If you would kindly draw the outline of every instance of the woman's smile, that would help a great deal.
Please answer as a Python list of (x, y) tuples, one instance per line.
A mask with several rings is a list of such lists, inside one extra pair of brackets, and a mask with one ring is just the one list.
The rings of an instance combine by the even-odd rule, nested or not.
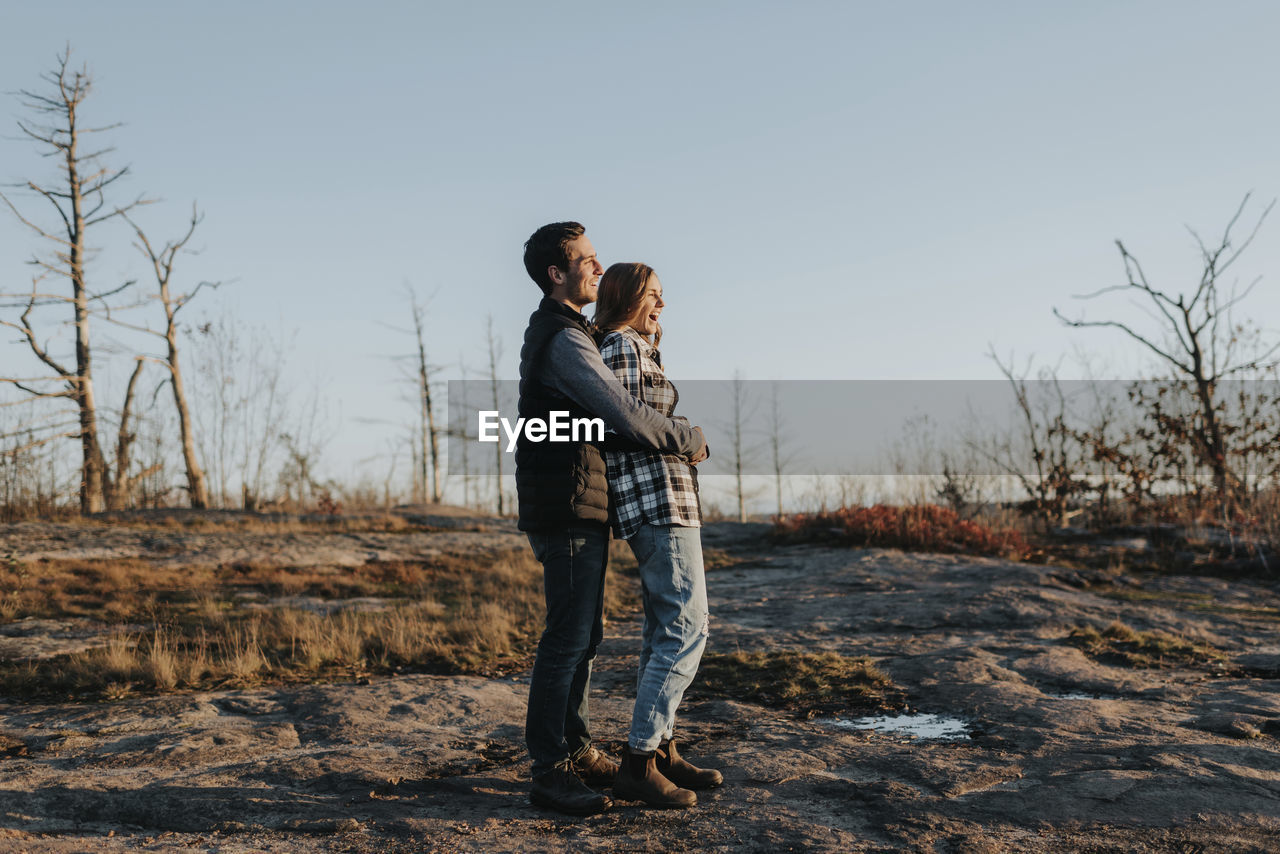
[(660, 330), (659, 317), (665, 305), (662, 294), (662, 285), (655, 273), (650, 278), (634, 317), (629, 325), (642, 335), (653, 336)]

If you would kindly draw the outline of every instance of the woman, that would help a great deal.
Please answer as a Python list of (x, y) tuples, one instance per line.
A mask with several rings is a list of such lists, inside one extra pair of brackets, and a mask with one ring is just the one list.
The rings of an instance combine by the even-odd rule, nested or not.
[[(673, 736), (675, 713), (684, 692), (696, 673), (708, 632), (708, 611), (700, 533), (700, 511), (694, 460), (648, 450), (615, 450), (606, 445), (606, 460), (615, 534), (627, 541), (639, 565), (645, 614), (636, 701), (627, 746), (613, 788), (614, 798), (643, 801), (654, 807), (682, 808), (697, 804), (694, 789), (718, 786), (723, 779), (719, 771), (699, 769), (680, 758)], [(665, 378), (657, 345), (662, 336), (658, 318), (664, 307), (661, 282), (651, 267), (637, 262), (614, 264), (600, 278), (595, 323), (603, 334), (601, 357), (631, 394), (670, 417), (679, 398), (674, 386)]]

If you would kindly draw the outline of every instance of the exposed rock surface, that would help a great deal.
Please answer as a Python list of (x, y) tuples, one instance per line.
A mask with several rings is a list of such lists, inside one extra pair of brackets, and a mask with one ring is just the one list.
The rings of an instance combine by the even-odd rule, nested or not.
[[(977, 558), (807, 547), (769, 548), (752, 528), (712, 526), (707, 544), (732, 550), (742, 561), (710, 572), (714, 650), (790, 648), (869, 656), (906, 692), (911, 710), (963, 718), (971, 738), (939, 741), (849, 729), (690, 691), (680, 726), (690, 756), (723, 768), (727, 781), (690, 812), (652, 812), (624, 803), (606, 815), (575, 821), (529, 807), (522, 736), (527, 680), (409, 675), (370, 682), (164, 696), (97, 705), (32, 705), (11, 697), (0, 701), (0, 851), (604, 851), (1276, 851), (1280, 846), (1280, 600), (1275, 583), (1147, 576), (1129, 578)], [(1222, 661), (1148, 669), (1103, 665), (1067, 641), (1073, 626), (1104, 628), (1117, 619), (1139, 631), (1159, 630), (1221, 649)], [(262, 560), (266, 542), (234, 542), (234, 534), (173, 534), (167, 552), (147, 551), (128, 530), (100, 529), (84, 540), (11, 526), (0, 531), (9, 548), (28, 542), (53, 557), (98, 548), (180, 561), (235, 553)], [(630, 712), (638, 623), (612, 624), (598, 663), (592, 718), (600, 738), (621, 738)], [(290, 546), (300, 553), (378, 552), (411, 555), (455, 546), (449, 538), (480, 534), (364, 534), (358, 547), (341, 534), (309, 534)], [(495, 529), (486, 541), (506, 549), (519, 535)]]
[[(391, 517), (413, 527), (401, 531), (325, 530), (347, 520), (345, 516), (331, 522), (329, 517), (282, 517), (273, 531), (274, 516), (254, 516), (249, 530), (235, 530), (236, 512), (208, 511), (208, 527), (142, 527), (102, 524), (90, 526), (35, 522), (0, 525), (0, 555), (11, 555), (24, 560), (53, 559), (143, 559), (160, 566), (220, 566), (240, 563), (261, 566), (316, 566), (355, 567), (371, 561), (424, 560), (479, 551), (496, 554), (528, 543), (511, 520), (406, 512)], [(149, 513), (144, 522), (163, 521), (164, 517)], [(182, 511), (190, 517), (199, 511)]]

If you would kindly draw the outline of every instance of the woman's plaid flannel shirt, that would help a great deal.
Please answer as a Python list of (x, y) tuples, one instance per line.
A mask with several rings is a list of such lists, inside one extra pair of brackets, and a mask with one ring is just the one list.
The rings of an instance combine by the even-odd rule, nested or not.
[[(653, 451), (607, 451), (605, 456), (615, 534), (627, 540), (638, 531), (641, 523), (700, 527), (700, 512), (696, 476), (691, 464), (681, 456)], [(630, 327), (608, 333), (601, 345), (601, 358), (629, 392), (670, 418), (679, 398), (674, 385), (665, 378), (658, 351), (645, 338)]]

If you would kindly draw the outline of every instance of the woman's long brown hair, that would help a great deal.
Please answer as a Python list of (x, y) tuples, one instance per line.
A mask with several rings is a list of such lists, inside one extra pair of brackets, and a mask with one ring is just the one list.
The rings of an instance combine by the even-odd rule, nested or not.
[[(628, 325), (638, 310), (654, 270), (646, 264), (635, 262), (624, 262), (611, 265), (603, 274), (598, 285), (597, 306), (593, 321), (600, 330), (611, 331)], [(653, 345), (657, 347), (662, 335), (660, 325), (653, 339)]]

